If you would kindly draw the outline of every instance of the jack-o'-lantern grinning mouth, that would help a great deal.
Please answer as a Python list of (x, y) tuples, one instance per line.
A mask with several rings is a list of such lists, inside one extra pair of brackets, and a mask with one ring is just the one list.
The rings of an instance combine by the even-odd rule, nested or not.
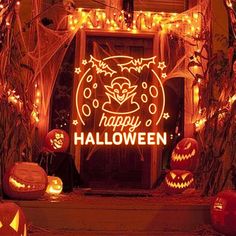
[(20, 191), (21, 190), (28, 191), (30, 192), (40, 190), (44, 188), (44, 185), (40, 184), (31, 184), (21, 183), (19, 179), (18, 181), (17, 179), (13, 177), (9, 177), (9, 182), (12, 188), (13, 188)]
[(165, 179), (168, 186), (172, 188), (180, 189), (187, 188), (192, 184), (193, 180), (193, 178), (192, 178), (188, 181), (180, 183), (178, 182), (173, 182), (169, 180), (168, 180), (167, 176)]
[(173, 150), (172, 156), (173, 157), (171, 157), (173, 161), (182, 161), (187, 160), (193, 157), (196, 153), (195, 149), (194, 148), (190, 154), (179, 154), (174, 151)]

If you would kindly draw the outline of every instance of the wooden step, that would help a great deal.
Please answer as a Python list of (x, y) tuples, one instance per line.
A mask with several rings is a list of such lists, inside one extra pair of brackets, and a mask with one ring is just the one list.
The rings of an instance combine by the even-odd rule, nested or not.
[(160, 197), (156, 196), (150, 197), (108, 197), (90, 196), (71, 194), (73, 195), (63, 195), (58, 199), (46, 199), (39, 201), (16, 201), (23, 209), (29, 222), (36, 226), (56, 230), (67, 230), (79, 232), (124, 232), (126, 236), (126, 232), (148, 233), (156, 235), (161, 232), (179, 232), (177, 231), (189, 232), (194, 230), (201, 225), (206, 224), (210, 224), (210, 204), (196, 200), (190, 201), (184, 196), (180, 200), (172, 198), (170, 201), (167, 197)]

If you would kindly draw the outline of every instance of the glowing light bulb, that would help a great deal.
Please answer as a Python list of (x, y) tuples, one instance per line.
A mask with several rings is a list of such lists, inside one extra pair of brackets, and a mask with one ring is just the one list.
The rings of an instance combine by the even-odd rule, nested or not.
[(194, 19), (197, 20), (199, 18), (198, 13), (194, 13), (193, 16)]

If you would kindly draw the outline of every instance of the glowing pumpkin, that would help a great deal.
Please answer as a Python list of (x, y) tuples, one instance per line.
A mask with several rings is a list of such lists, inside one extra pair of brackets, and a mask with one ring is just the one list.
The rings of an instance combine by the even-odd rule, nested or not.
[(198, 162), (198, 143), (195, 139), (191, 138), (184, 138), (177, 144), (172, 153), (171, 157), (171, 161), (170, 163), (171, 169), (178, 169), (192, 171), (196, 169)]
[(171, 194), (181, 193), (185, 191), (186, 189), (193, 188), (194, 186), (194, 180), (193, 175), (191, 172), (183, 170), (172, 170), (168, 172), (165, 178), (166, 191)]
[(20, 207), (14, 203), (10, 202), (3, 202), (5, 203), (0, 203), (0, 235), (9, 236), (27, 236), (27, 229), (25, 217)]
[(37, 163), (25, 162), (16, 162), (5, 174), (3, 180), (3, 189), (5, 194), (9, 197), (15, 199), (36, 199), (40, 197), (44, 194), (47, 184), (47, 176), (45, 172)]
[(228, 191), (223, 191), (218, 194), (212, 205), (211, 210), (211, 219), (213, 227), (218, 231), (226, 235), (236, 235), (236, 191), (230, 190), (226, 190)]
[(52, 176), (48, 176), (48, 185), (46, 191), (47, 194), (52, 195), (59, 195), (62, 191), (63, 187), (63, 183), (61, 179), (58, 177)]
[(69, 136), (64, 130), (56, 129), (52, 129), (47, 135), (45, 139), (45, 146), (49, 151), (54, 152), (64, 152), (68, 149), (69, 145)]

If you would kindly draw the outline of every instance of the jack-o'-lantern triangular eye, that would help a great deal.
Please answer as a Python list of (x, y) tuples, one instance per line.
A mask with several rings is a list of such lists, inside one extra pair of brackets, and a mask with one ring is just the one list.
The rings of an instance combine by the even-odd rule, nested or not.
[(173, 180), (174, 179), (176, 178), (176, 174), (172, 172), (170, 172), (170, 174)]
[(13, 228), (16, 232), (18, 232), (19, 222), (19, 210), (18, 210), (13, 219), (10, 225), (12, 229)]
[(187, 179), (185, 178), (190, 174), (188, 173), (184, 173), (186, 174), (182, 174), (181, 176), (183, 180)]
[(4, 227), (3, 226), (2, 222), (0, 220), (0, 228)]
[(190, 141), (187, 145), (187, 146), (184, 147), (185, 150), (189, 149), (191, 147), (191, 143)]

